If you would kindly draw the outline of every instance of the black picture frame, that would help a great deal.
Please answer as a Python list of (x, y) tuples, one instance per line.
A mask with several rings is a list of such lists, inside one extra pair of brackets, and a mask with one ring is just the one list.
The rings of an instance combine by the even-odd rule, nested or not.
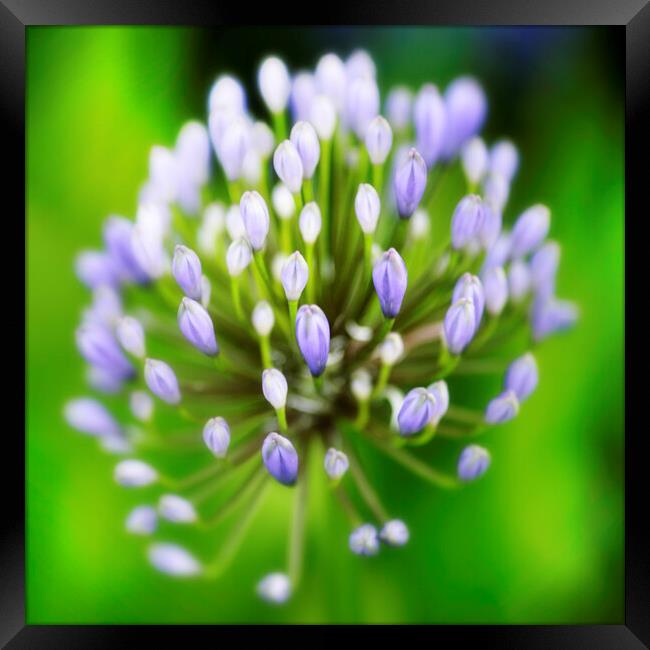
[[(630, 283), (643, 277), (633, 248), (642, 241), (639, 224), (648, 219), (644, 188), (650, 171), (646, 125), (650, 116), (650, 0), (426, 0), (331, 2), (309, 8), (282, 10), (276, 2), (256, 6), (208, 0), (0, 0), (0, 125), (5, 163), (4, 190), (6, 210), (16, 216), (4, 219), (6, 249), (21, 250), (15, 243), (28, 236), (17, 215), (25, 212), (25, 27), (34, 25), (117, 24), (173, 24), (207, 26), (249, 22), (253, 14), (256, 24), (293, 24), (310, 18), (318, 24), (554, 25), (610, 25), (625, 32), (626, 63), (625, 200), (625, 276)], [(637, 426), (633, 413), (640, 406), (643, 383), (630, 380), (626, 382), (625, 501), (625, 621), (619, 625), (544, 626), (436, 626), (425, 631), (428, 644), (467, 642), (490, 646), (520, 648), (650, 648), (650, 539), (646, 525), (647, 462), (643, 442), (647, 432)], [(131, 646), (151, 643), (155, 630), (146, 626), (38, 626), (25, 624), (25, 507), (24, 503), (25, 445), (19, 433), (24, 422), (25, 393), (19, 381), (7, 381), (7, 377), (23, 376), (24, 359), (19, 348), (18, 319), (13, 316), (8, 323), (13, 330), (2, 340), (14, 351), (15, 370), (5, 369), (5, 412), (16, 414), (15, 427), (3, 427), (3, 481), (0, 547), (0, 643), (12, 648), (73, 648)], [(191, 643), (194, 647), (213, 646), (223, 637), (224, 626), (217, 631), (208, 626), (197, 628), (166, 626), (163, 639), (168, 643)], [(11, 308), (5, 301), (5, 313), (24, 301), (26, 286), (17, 281), (18, 267), (5, 260), (5, 286), (18, 294)], [(625, 335), (633, 341), (642, 321), (631, 316), (628, 295), (633, 295), (626, 285)], [(635, 349), (634, 356), (625, 354), (626, 378), (643, 362)]]

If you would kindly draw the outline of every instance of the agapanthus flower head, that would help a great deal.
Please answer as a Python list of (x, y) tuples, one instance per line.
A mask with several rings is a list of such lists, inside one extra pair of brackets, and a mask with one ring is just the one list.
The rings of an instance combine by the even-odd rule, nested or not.
[[(555, 296), (560, 244), (546, 240), (550, 224), (549, 209), (538, 203), (521, 214), (509, 231), (501, 228), (519, 164), (519, 151), (508, 139), (492, 142), (480, 132), (487, 115), (487, 96), (477, 81), (467, 76), (453, 81), (441, 94), (434, 80), (421, 79), (417, 95), (397, 84), (382, 104), (382, 78), (368, 52), (355, 50), (345, 58), (327, 52), (312, 70), (291, 71), (277, 55), (263, 58), (256, 80), (268, 114), (262, 120), (251, 115), (242, 83), (223, 74), (211, 86), (205, 118), (181, 124), (177, 138), (151, 147), (147, 179), (134, 179), (137, 210), (134, 218), (111, 215), (103, 223), (103, 248), (83, 251), (75, 260), (76, 275), (90, 290), (89, 306), (82, 310), (76, 340), (91, 390), (112, 395), (109, 402), (89, 396), (69, 400), (63, 414), (70, 427), (95, 438), (100, 451), (115, 455), (114, 482), (147, 495), (147, 500), (125, 512), (121, 523), (131, 535), (152, 539), (146, 550), (152, 567), (168, 576), (213, 579), (226, 569), (273, 483), (294, 487), (283, 494), (292, 513), (289, 561), (256, 584), (260, 598), (281, 605), (300, 589), (311, 500), (304, 497), (315, 481), (325, 481), (350, 520), (349, 548), (357, 555), (375, 556), (383, 546), (402, 547), (421, 526), (403, 520), (382, 502), (382, 484), (373, 487), (364, 467), (368, 445), (414, 474), (445, 487), (457, 487), (480, 476), (489, 466), (490, 452), (474, 444), (464, 448), (456, 464), (435, 453), (418, 458), (420, 448), (449, 437), (448, 444), (515, 417), (539, 383), (536, 360), (519, 346), (530, 326), (534, 342), (576, 323), (577, 306)], [(469, 408), (455, 389), (455, 375), (489, 371), (503, 361), (510, 364), (502, 379), (504, 388), (479, 411)], [(192, 550), (157, 538), (173, 526), (193, 526), (191, 539), (227, 517), (237, 518), (229, 529), (219, 529), (218, 555), (199, 561)], [(467, 196), (451, 196), (453, 175), (467, 184)], [(149, 454), (154, 446), (166, 463), (159, 473)], [(436, 190), (445, 165), (445, 192)], [(206, 496), (216, 509), (204, 512)], [(448, 468), (428, 466), (436, 458)], [(427, 187), (429, 168), (436, 182)]]

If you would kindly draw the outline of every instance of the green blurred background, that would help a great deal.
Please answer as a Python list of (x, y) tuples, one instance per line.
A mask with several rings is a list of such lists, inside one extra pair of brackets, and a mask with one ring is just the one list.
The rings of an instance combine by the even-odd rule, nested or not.
[[(27, 614), (29, 623), (216, 622), (276, 621), (281, 622), (610, 623), (623, 621), (623, 89), (621, 32), (604, 29), (237, 29), (29, 27), (27, 41), (27, 278), (28, 286), (27, 463)], [(219, 72), (236, 72), (249, 87), (254, 112), (263, 115), (254, 87), (256, 65), (264, 54), (277, 51), (294, 68), (312, 66), (328, 48), (345, 55), (358, 46), (368, 49), (376, 60), (382, 92), (397, 81), (415, 87), (427, 80), (442, 86), (459, 73), (473, 73), (485, 84), (491, 107), (485, 133), (489, 141), (507, 133), (520, 147), (522, 160), (505, 219), (509, 221), (533, 201), (547, 202), (553, 213), (552, 236), (564, 246), (557, 293), (578, 302), (582, 315), (577, 329), (546, 341), (538, 350), (541, 384), (515, 421), (487, 432), (482, 442), (493, 452), (493, 467), (481, 481), (453, 494), (432, 489), (390, 463), (365, 452), (368, 470), (390, 510), (408, 522), (413, 538), (405, 549), (385, 551), (376, 558), (356, 558), (347, 549), (348, 524), (317, 478), (310, 503), (305, 579), (294, 599), (284, 608), (269, 607), (256, 598), (253, 588), (260, 575), (283, 566), (291, 502), (283, 488), (275, 485), (232, 568), (217, 583), (178, 582), (155, 573), (145, 561), (143, 541), (126, 535), (123, 524), (126, 513), (140, 499), (112, 482), (113, 457), (103, 454), (92, 439), (73, 433), (62, 420), (62, 406), (67, 398), (85, 393), (82, 365), (72, 335), (88, 296), (73, 274), (73, 257), (80, 248), (100, 245), (100, 222), (110, 213), (134, 215), (137, 190), (146, 176), (150, 145), (171, 145), (183, 120), (203, 117), (210, 83)], [(498, 389), (499, 376), (479, 382), (458, 381), (457, 393), (480, 405)], [(431, 461), (451, 470), (460, 446), (441, 440), (430, 452)], [(211, 537), (185, 534), (198, 554), (208, 557), (222, 532)], [(444, 188), (450, 209), (463, 191), (458, 173)]]

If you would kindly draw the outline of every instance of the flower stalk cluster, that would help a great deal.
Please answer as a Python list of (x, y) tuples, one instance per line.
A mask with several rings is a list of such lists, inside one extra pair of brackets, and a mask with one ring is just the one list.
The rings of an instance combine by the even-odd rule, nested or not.
[[(373, 60), (358, 50), (344, 61), (333, 53), (321, 57), (313, 71), (290, 72), (282, 60), (269, 56), (258, 69), (258, 88), (271, 125), (250, 113), (245, 88), (233, 76), (221, 75), (210, 89), (206, 121), (185, 124), (173, 148), (153, 147), (135, 219), (112, 216), (105, 221), (103, 249), (82, 252), (75, 263), (78, 276), (92, 291), (92, 304), (84, 313), (75, 337), (93, 390), (121, 398), (131, 411), (131, 423), (119, 421), (98, 398), (81, 397), (67, 403), (64, 414), (72, 427), (99, 439), (106, 450), (123, 456), (115, 466), (114, 481), (144, 494), (126, 518), (126, 529), (134, 535), (166, 537), (149, 545), (148, 558), (154, 568), (172, 576), (214, 579), (226, 571), (271, 486), (295, 493), (287, 562), (261, 579), (256, 592), (269, 602), (284, 603), (298, 589), (303, 565), (308, 475), (319, 472), (350, 519), (349, 550), (361, 556), (375, 556), (386, 546), (400, 547), (409, 541), (409, 527), (387, 510), (360, 459), (359, 448), (370, 444), (399, 466), (440, 488), (450, 490), (482, 476), (491, 464), (488, 450), (474, 443), (460, 448), (456, 467), (445, 472), (418, 458), (418, 448), (442, 436), (463, 440), (515, 417), (537, 386), (539, 370), (530, 348), (550, 334), (574, 324), (577, 309), (555, 295), (560, 246), (549, 239), (550, 209), (538, 203), (515, 216), (508, 210), (508, 194), (519, 167), (518, 149), (506, 139), (488, 145), (480, 134), (488, 113), (487, 97), (478, 81), (463, 76), (443, 90), (428, 82), (415, 93), (401, 86), (389, 90), (383, 106)], [(453, 374), (504, 372), (502, 390), (476, 412), (454, 400)], [(210, 531), (229, 520), (232, 527), (215, 537), (221, 544), (215, 558), (201, 558), (167, 538), (180, 524)], [(453, 207), (438, 204), (437, 187), (453, 174), (465, 176), (466, 192)], [(194, 473), (179, 473), (179, 456), (199, 453), (202, 461)], [(524, 332), (524, 347), (512, 348)], [(306, 463), (316, 453), (321, 463)]]

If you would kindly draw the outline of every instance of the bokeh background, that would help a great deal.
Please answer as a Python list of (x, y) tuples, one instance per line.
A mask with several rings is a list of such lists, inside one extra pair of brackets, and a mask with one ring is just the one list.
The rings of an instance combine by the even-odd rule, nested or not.
[[(29, 27), (27, 38), (27, 275), (28, 297), (27, 449), (27, 617), (29, 623), (318, 622), (606, 623), (623, 622), (623, 87), (621, 30), (579, 28), (473, 29), (423, 28), (238, 29)], [(113, 457), (103, 454), (92, 440), (70, 431), (61, 417), (64, 400), (84, 393), (83, 365), (75, 349), (73, 333), (88, 295), (73, 275), (73, 257), (80, 248), (99, 246), (101, 221), (110, 213), (134, 215), (137, 190), (146, 176), (150, 145), (171, 145), (184, 120), (204, 117), (208, 88), (218, 72), (233, 71), (249, 86), (254, 112), (265, 115), (254, 88), (256, 67), (264, 53), (280, 53), (294, 69), (311, 65), (329, 48), (345, 56), (356, 47), (365, 47), (376, 59), (381, 90), (399, 81), (415, 88), (427, 80), (443, 86), (460, 73), (470, 73), (482, 80), (491, 102), (485, 137), (511, 136), (520, 148), (522, 161), (505, 218), (510, 222), (525, 206), (541, 200), (550, 206), (553, 217), (551, 234), (564, 248), (557, 293), (577, 301), (582, 315), (577, 329), (546, 341), (538, 350), (541, 384), (515, 421), (487, 432), (482, 441), (493, 453), (493, 467), (481, 481), (453, 494), (437, 491), (369, 452), (363, 458), (389, 509), (408, 521), (413, 538), (407, 547), (364, 560), (347, 551), (347, 522), (318, 479), (312, 487), (304, 583), (286, 608), (271, 607), (257, 600), (253, 588), (260, 575), (283, 566), (291, 502), (283, 488), (274, 486), (234, 564), (217, 583), (178, 582), (155, 573), (145, 561), (143, 542), (124, 533), (124, 516), (139, 498), (112, 483)], [(498, 389), (499, 376), (451, 387), (469, 403), (481, 404)], [(430, 455), (431, 461), (450, 469), (459, 450), (457, 443), (439, 441)], [(463, 191), (459, 173), (440, 190), (450, 209)], [(222, 532), (210, 538), (191, 537), (192, 548), (207, 558)]]

